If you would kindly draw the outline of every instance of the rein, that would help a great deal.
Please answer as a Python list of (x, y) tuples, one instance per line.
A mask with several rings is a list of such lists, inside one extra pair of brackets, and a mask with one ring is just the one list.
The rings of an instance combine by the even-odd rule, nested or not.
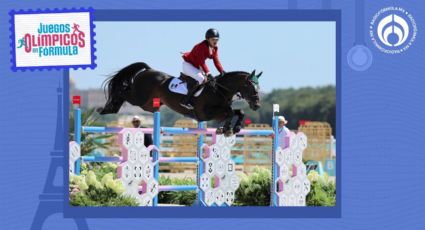
[[(221, 84), (216, 82), (216, 86), (219, 86), (216, 88), (220, 87), (224, 90), (228, 92), (231, 92), (230, 89), (229, 89)], [(226, 100), (227, 99), (225, 94), (221, 91), (220, 90), (216, 90), (219, 94), (221, 96)], [(238, 91), (235, 95), (240, 99), (241, 98), (243, 98)], [(233, 101), (236, 101), (231, 99), (234, 97), (233, 96), (232, 94), (232, 98), (230, 98), (229, 103), (230, 104), (232, 104)]]
[[(217, 82), (215, 84), (223, 89), (228, 92), (231, 92), (230, 89), (229, 89), (221, 84)], [(241, 94), (240, 92), (236, 92), (236, 94), (235, 94), (238, 98), (239, 99), (245, 99)], [(219, 94), (225, 99), (226, 99), (226, 96), (222, 92), (218, 90)], [(236, 100), (230, 100), (230, 103), (234, 101)], [(232, 97), (233, 99), (233, 94)], [(206, 83), (208, 83), (207, 81)]]

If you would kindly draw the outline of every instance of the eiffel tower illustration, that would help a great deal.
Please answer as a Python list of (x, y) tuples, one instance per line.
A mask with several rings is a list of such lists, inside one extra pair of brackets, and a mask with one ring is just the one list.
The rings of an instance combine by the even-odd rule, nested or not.
[[(64, 132), (64, 115), (63, 105), (66, 104), (64, 100), (69, 100), (67, 95), (63, 95), (64, 84), (67, 79), (66, 74), (64, 74), (61, 85), (59, 80), (59, 86), (57, 89), (57, 116), (56, 131), (54, 147), (50, 154), (51, 158), (49, 169), (42, 194), (39, 197), (39, 204), (34, 218), (31, 227), (32, 230), (41, 230), (46, 219), (50, 216), (56, 213), (63, 213), (65, 193), (68, 189), (65, 190), (65, 180), (60, 186), (54, 185), (55, 177), (58, 170), (63, 173), (68, 173), (67, 166), (64, 169), (65, 155), (65, 148), (69, 147), (64, 145), (64, 140), (62, 139)], [(79, 230), (89, 230), (88, 225), (85, 219), (77, 218), (73, 218)]]

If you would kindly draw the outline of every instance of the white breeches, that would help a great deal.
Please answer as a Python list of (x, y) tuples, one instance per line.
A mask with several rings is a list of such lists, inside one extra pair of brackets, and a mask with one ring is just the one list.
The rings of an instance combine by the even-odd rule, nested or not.
[(200, 83), (198, 84), (202, 84), (205, 78), (205, 77), (201, 70), (197, 68), (196, 68), (191, 64), (185, 61), (183, 61), (182, 66), (182, 72), (186, 75), (190, 76), (191, 77), (197, 81)]

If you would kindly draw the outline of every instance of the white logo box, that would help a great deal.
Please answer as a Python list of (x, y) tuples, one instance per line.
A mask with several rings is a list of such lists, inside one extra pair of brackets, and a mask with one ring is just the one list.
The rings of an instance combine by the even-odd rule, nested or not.
[(11, 28), (12, 70), (38, 69), (79, 68), (96, 68), (95, 59), (94, 38), (93, 9), (82, 9), (64, 9), (28, 11), (11, 11)]

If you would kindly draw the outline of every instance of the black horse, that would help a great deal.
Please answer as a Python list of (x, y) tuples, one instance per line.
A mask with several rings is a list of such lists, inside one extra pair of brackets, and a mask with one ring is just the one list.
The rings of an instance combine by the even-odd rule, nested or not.
[[(181, 114), (200, 121), (216, 120), (224, 123), (223, 127), (218, 129), (216, 133), (222, 133), (229, 135), (240, 131), (244, 115), (243, 111), (239, 110), (232, 110), (231, 105), (234, 96), (237, 94), (248, 102), (251, 109), (256, 110), (260, 107), (259, 97), (258, 93), (259, 85), (258, 79), (261, 74), (256, 75), (254, 71), (250, 73), (240, 71), (232, 72), (228, 72), (220, 76), (215, 78), (215, 87), (211, 84), (202, 84), (203, 90), (200, 95), (192, 99), (194, 110), (189, 110), (181, 106), (180, 103), (185, 95), (172, 92), (169, 89), (169, 84), (173, 78), (167, 74), (153, 69), (144, 63), (138, 62), (130, 65), (122, 69), (108, 79), (105, 86), (108, 92), (107, 101), (104, 107), (98, 110), (100, 114), (104, 114), (117, 113), (124, 102), (126, 101), (133, 105), (141, 107), (144, 111), (154, 112), (153, 98), (160, 98), (161, 103), (166, 105), (173, 110)], [(238, 116), (233, 129), (230, 126), (234, 116)]]

